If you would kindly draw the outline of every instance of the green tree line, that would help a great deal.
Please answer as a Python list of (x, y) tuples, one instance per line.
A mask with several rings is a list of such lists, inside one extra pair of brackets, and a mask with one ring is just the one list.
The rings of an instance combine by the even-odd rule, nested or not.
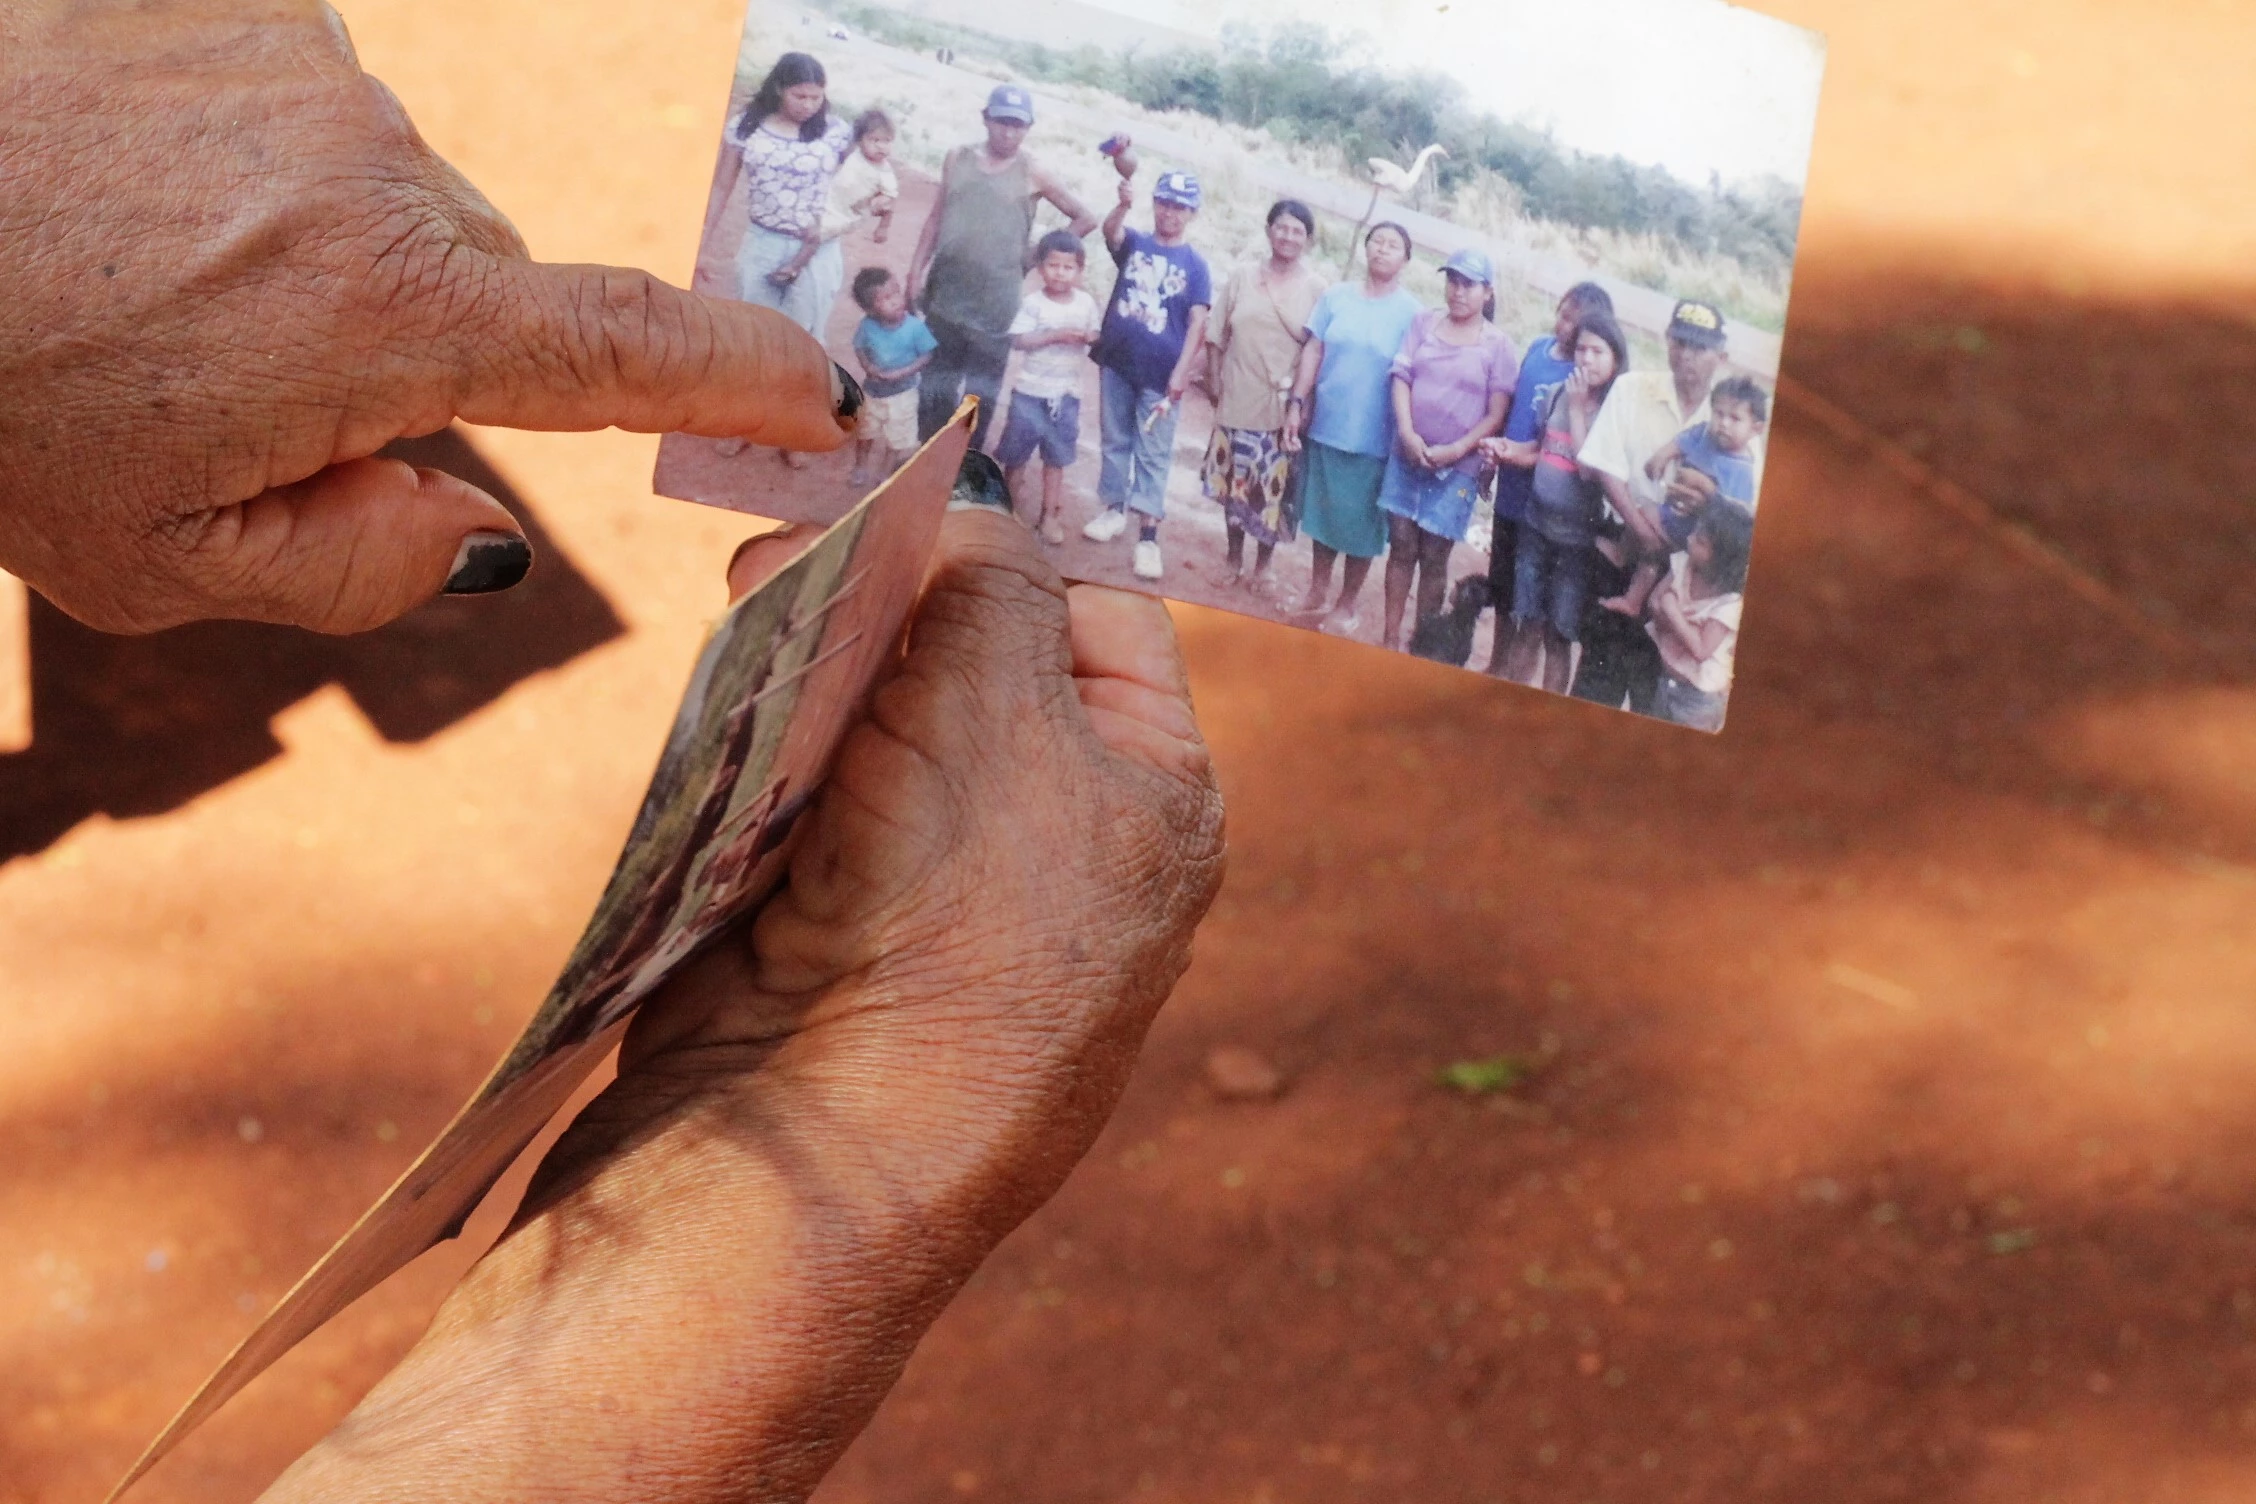
[(1457, 82), (1434, 73), (1394, 74), (1352, 62), (1346, 40), (1310, 24), (1287, 25), (1264, 37), (1241, 31), (1226, 34), (1220, 51), (1058, 49), (858, 4), (840, 13), (848, 23), (879, 39), (922, 50), (946, 45), (996, 58), (1030, 79), (1104, 88), (1148, 109), (1186, 111), (1266, 132), (1280, 140), (1338, 147), (1352, 164), (1377, 155), (1405, 162), (1429, 142), (1443, 145), (1450, 155), (1434, 162), (1436, 192), (1445, 197), (1487, 172), (1513, 185), (1528, 216), (1580, 228), (1660, 235), (1697, 254), (1726, 256), (1759, 273), (1780, 274), (1791, 264), (1802, 206), (1800, 190), (1780, 180), (1694, 185), (1662, 168), (1574, 150), (1542, 131), (1474, 107)]

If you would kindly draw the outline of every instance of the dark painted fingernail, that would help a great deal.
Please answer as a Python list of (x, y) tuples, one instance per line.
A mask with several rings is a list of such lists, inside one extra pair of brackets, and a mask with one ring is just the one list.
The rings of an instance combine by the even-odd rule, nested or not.
[(520, 535), (497, 531), (481, 531), (468, 534), (462, 541), (441, 593), (452, 595), (475, 595), (502, 591), (517, 585), (529, 572), (534, 557), (528, 541)]
[(983, 451), (971, 450), (965, 454), (950, 496), (950, 508), (983, 507), (1015, 515), (1014, 502), (1005, 473), (997, 461)]
[(861, 386), (843, 366), (833, 362), (838, 391), (834, 412), (837, 421), (842, 428), (852, 430), (864, 405), (865, 397)]

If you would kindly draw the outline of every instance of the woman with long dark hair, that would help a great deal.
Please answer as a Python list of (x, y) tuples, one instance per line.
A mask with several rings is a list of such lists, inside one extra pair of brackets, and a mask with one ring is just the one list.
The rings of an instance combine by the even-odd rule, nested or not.
[(851, 126), (833, 117), (828, 109), (826, 73), (819, 61), (806, 53), (783, 53), (762, 82), (732, 131), (746, 172), (749, 226), (737, 258), (738, 294), (743, 300), (778, 309), (819, 339), (843, 282), (843, 256), (836, 241), (826, 242), (810, 257), (802, 256), (809, 238), (818, 232), (830, 184), (851, 147)]

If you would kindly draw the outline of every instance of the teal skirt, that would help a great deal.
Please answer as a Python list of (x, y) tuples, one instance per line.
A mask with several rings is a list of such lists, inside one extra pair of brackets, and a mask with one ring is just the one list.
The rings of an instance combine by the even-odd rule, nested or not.
[(1376, 558), (1386, 551), (1388, 534), (1378, 501), (1386, 470), (1385, 458), (1348, 453), (1311, 440), (1304, 444), (1304, 487), (1301, 531), (1314, 542), (1351, 558)]

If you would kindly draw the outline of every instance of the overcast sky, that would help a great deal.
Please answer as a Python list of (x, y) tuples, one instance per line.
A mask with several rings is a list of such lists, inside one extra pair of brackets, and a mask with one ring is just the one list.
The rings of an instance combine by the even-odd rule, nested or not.
[(1298, 18), (1365, 36), (1382, 66), (1431, 68), (1461, 81), (1474, 101), (1497, 115), (1552, 128), (1563, 144), (1661, 165), (1703, 184), (1711, 169), (1730, 179), (1766, 172), (1799, 184), (1806, 171), (1825, 44), (1819, 35), (1717, 0), (1220, 0), (1087, 0), (1100, 7), (1212, 37), (1232, 21), (1265, 29)]

